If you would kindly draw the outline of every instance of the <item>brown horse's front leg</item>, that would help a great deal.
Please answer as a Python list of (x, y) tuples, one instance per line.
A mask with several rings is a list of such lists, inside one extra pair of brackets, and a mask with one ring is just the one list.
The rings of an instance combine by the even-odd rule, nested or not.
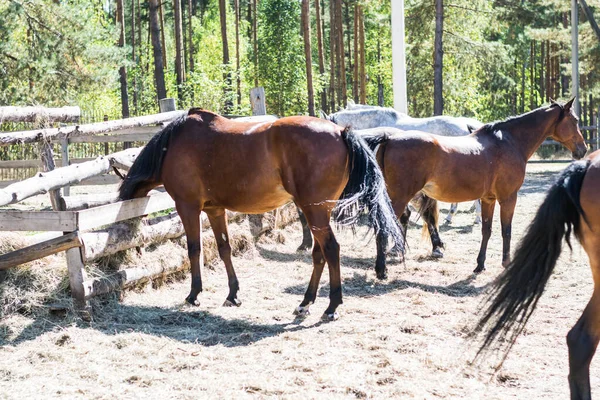
[(479, 254), (477, 258), (477, 268), (472, 272), (477, 273), (482, 272), (485, 268), (485, 264), (487, 247), (489, 239), (491, 235), (492, 229), (492, 223), (495, 204), (495, 199), (482, 199), (482, 240), (480, 249)]
[(202, 250), (201, 231), (199, 219), (201, 211), (199, 205), (176, 201), (176, 208), (182, 221), (187, 238), (188, 254), (190, 261), (192, 279), (190, 293), (185, 300), (192, 305), (199, 305), (197, 297), (202, 290), (201, 268), (200, 266)]
[(517, 194), (515, 192), (509, 199), (499, 202), (501, 210), (501, 227), (503, 240), (503, 244), (502, 265), (505, 267), (509, 265), (510, 259), (510, 251), (511, 233), (512, 221), (517, 198)]
[(206, 211), (217, 243), (219, 255), (225, 265), (228, 278), (229, 293), (223, 305), (224, 306), (241, 306), (241, 301), (236, 297), (239, 289), (239, 283), (231, 259), (231, 247), (229, 243), (229, 239), (227, 226), (226, 213), (224, 209)]

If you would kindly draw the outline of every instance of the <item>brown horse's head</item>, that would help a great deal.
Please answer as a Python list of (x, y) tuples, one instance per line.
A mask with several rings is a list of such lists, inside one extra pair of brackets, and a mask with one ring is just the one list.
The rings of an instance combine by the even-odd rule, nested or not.
[(561, 112), (553, 134), (552, 133), (551, 138), (567, 147), (572, 153), (572, 154), (575, 159), (580, 159), (584, 157), (587, 151), (587, 146), (578, 126), (578, 119), (572, 110), (572, 106), (575, 98), (573, 98), (564, 105), (552, 102), (552, 106), (557, 106), (561, 108)]

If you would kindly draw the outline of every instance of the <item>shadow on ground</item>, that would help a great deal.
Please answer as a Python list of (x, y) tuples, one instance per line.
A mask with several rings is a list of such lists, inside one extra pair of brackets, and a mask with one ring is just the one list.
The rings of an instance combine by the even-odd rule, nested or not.
[[(394, 280), (389, 282), (385, 282), (368, 279), (364, 274), (357, 273), (351, 278), (347, 278), (343, 280), (343, 290), (344, 296), (367, 297), (380, 296), (392, 292), (414, 288), (430, 293), (436, 293), (456, 298), (465, 297), (474, 297), (479, 295), (487, 289), (488, 285), (478, 286), (474, 286), (473, 283), (478, 275), (473, 273), (465, 279), (458, 281), (446, 286), (432, 285), (405, 280)], [(286, 287), (283, 292), (296, 295), (303, 295), (307, 287), (307, 283)], [(324, 284), (319, 288), (318, 297), (329, 297), (329, 284)]]
[(320, 321), (305, 325), (303, 320), (290, 318), (290, 321), (270, 324), (256, 323), (241, 319), (227, 319), (204, 310), (194, 310), (191, 306), (183, 305), (171, 308), (133, 306), (121, 304), (115, 301), (104, 307), (95, 307), (93, 312), (94, 318), (92, 322), (86, 322), (71, 315), (64, 318), (38, 318), (28, 326), (13, 340), (0, 339), (0, 345), (17, 345), (23, 342), (33, 340), (47, 332), (61, 330), (65, 327), (74, 325), (82, 329), (93, 329), (107, 335), (116, 335), (135, 332), (162, 337), (166, 337), (185, 343), (197, 343), (207, 346), (222, 345), (226, 347), (244, 346), (285, 333), (315, 328), (326, 322)]

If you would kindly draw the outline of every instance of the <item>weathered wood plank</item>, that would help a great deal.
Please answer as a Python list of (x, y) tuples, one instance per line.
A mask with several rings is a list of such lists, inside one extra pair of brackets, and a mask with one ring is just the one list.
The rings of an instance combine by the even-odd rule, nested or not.
[(4, 270), (10, 268), (54, 254), (67, 250), (71, 248), (82, 246), (77, 232), (72, 232), (62, 236), (38, 243), (6, 254), (0, 255), (0, 270)]
[(140, 150), (139, 148), (133, 148), (107, 156), (98, 157), (95, 161), (73, 165), (56, 169), (46, 173), (39, 173), (33, 177), (13, 184), (0, 190), (0, 206), (10, 204), (16, 203), (34, 195), (43, 194), (55, 189), (58, 189), (64, 186), (81, 182), (86, 179), (109, 172), (112, 168), (113, 162), (118, 159), (120, 163), (128, 162), (136, 157)]
[(82, 136), (76, 137), (69, 139), (70, 143), (116, 143), (125, 142), (148, 141), (159, 131), (158, 129), (153, 133), (143, 133), (122, 135), (122, 134), (102, 136)]
[(0, 107), (0, 122), (41, 122), (45, 121), (50, 122), (78, 122), (81, 114), (80, 106), (66, 106), (59, 108), (49, 108), (37, 106), (18, 107), (10, 106), (6, 106), (4, 107)]
[(77, 211), (79, 218), (79, 229), (82, 231), (89, 230), (121, 221), (172, 208), (176, 205), (168, 193), (161, 193), (156, 195), (119, 202), (85, 210)]
[(0, 213), (0, 231), (56, 231), (69, 232), (77, 230), (77, 216), (76, 212), (68, 211), (28, 211), (2, 210)]
[(79, 136), (107, 133), (125, 129), (163, 123), (168, 122), (187, 113), (187, 111), (173, 111), (171, 112), (131, 118), (121, 120), (107, 121), (98, 123), (49, 129), (42, 129), (27, 131), (4, 133), (0, 134), (0, 146), (4, 146), (21, 143), (28, 143), (40, 141), (43, 137), (46, 140), (53, 140), (67, 137), (72, 138)]

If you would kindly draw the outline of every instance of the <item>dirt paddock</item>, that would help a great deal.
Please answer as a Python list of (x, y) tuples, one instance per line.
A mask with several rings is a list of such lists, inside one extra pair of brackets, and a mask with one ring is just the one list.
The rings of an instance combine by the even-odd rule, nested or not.
[[(94, 320), (88, 324), (69, 312), (59, 316), (39, 309), (4, 315), (0, 328), (0, 398), (130, 398), (159, 399), (182, 398), (258, 398), (493, 399), (563, 399), (568, 397), (566, 333), (577, 320), (593, 289), (586, 255), (577, 244), (572, 253), (565, 251), (533, 318), (500, 371), (493, 375), (493, 359), (476, 368), (469, 365), (475, 349), (465, 338), (489, 282), (501, 271), (498, 206), (488, 256), (487, 270), (479, 276), (472, 275), (480, 242), (480, 226), (472, 226), (474, 215), (465, 211), (471, 206), (462, 203), (452, 225), (440, 228), (446, 245), (445, 258), (436, 261), (428, 259), (429, 244), (420, 241), (420, 226), (409, 230), (409, 250), (405, 264), (391, 263), (388, 281), (376, 281), (374, 271), (375, 241), (361, 228), (354, 237), (348, 230), (337, 233), (341, 245), (344, 303), (339, 309), (342, 318), (332, 323), (320, 322), (321, 315), (328, 303), (328, 276), (325, 272), (317, 301), (306, 320), (295, 320), (292, 312), (301, 300), (312, 270), (309, 253), (295, 253), (302, 237), (299, 222), (282, 230), (284, 242), (263, 239), (252, 252), (233, 259), (240, 282), (241, 308), (222, 308), (227, 291), (226, 274), (220, 261), (203, 269), (204, 290), (197, 309), (183, 304), (189, 289), (189, 276), (155, 288), (148, 286), (116, 296), (94, 300)], [(545, 191), (565, 164), (530, 164), (525, 184), (521, 190), (513, 226), (513, 249), (542, 199)], [(593, 391), (600, 392), (599, 363), (592, 364), (591, 380)], [(55, 282), (56, 290), (65, 292), (65, 282)]]

